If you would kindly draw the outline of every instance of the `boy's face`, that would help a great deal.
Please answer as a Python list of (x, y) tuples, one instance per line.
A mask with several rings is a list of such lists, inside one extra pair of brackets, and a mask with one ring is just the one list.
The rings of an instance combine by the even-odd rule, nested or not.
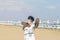
[(27, 22), (29, 23), (27, 24), (29, 24), (33, 23), (32, 22), (31, 18), (30, 20), (29, 18)]

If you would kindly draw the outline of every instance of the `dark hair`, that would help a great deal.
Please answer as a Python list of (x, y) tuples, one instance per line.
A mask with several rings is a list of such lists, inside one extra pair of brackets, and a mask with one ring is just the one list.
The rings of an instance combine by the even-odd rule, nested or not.
[(29, 16), (28, 19), (32, 19), (30, 20), (34, 21), (34, 17), (33, 16)]

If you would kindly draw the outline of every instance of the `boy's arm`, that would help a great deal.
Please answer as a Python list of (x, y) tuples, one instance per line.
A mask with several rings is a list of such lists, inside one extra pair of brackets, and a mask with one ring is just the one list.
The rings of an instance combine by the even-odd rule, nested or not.
[(23, 31), (25, 27), (30, 27), (30, 25), (29, 24), (25, 22), (21, 22), (21, 23), (23, 26)]
[(29, 24), (25, 22), (21, 22), (21, 23), (23, 26), (24, 27), (29, 27)]
[(40, 20), (41, 19), (37, 18), (36, 17), (35, 26), (34, 28), (38, 28)]

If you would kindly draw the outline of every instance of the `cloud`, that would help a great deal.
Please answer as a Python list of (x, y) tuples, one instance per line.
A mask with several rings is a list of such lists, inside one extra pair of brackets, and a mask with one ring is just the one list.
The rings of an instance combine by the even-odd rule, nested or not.
[(48, 3), (48, 1), (46, 0), (40, 0), (41, 3)]
[(31, 5), (27, 5), (26, 2), (27, 1), (21, 0), (8, 0), (6, 1), (2, 0), (4, 1), (0, 0), (0, 11), (2, 11), (6, 10), (7, 12), (10, 11), (16, 11), (20, 12), (24, 13), (22, 12), (26, 13), (29, 12), (27, 13), (31, 13), (33, 8), (32, 7)]
[(56, 6), (48, 6), (45, 8), (52, 9), (56, 9)]
[(10, 0), (4, 1), (0, 0), (0, 10), (2, 10), (2, 11), (6, 9), (8, 11), (21, 11), (23, 7), (24, 3), (24, 1), (19, 1), (19, 2), (14, 0)]

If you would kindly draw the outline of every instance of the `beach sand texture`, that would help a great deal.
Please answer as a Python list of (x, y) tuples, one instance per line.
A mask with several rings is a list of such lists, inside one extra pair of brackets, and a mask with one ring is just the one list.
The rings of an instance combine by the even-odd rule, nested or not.
[[(4, 25), (0, 25), (0, 40), (24, 40), (24, 33), (21, 27), (17, 26), (10, 26)], [(55, 30), (43, 29), (37, 29), (34, 31), (36, 40), (60, 40), (60, 30)]]

